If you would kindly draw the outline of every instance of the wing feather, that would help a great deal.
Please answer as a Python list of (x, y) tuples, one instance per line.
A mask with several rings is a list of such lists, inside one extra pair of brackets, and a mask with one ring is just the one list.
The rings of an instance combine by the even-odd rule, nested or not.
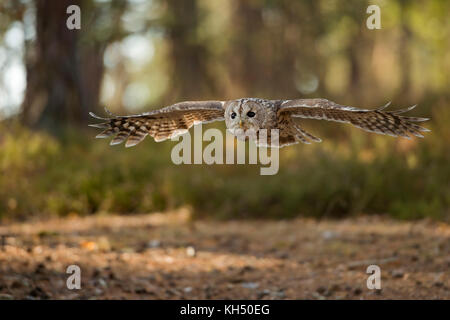
[(105, 121), (106, 122), (88, 125), (96, 128), (105, 129), (95, 137), (99, 138), (105, 138), (115, 135), (110, 144), (115, 145), (126, 141), (125, 147), (130, 147), (139, 143), (148, 135), (152, 136), (157, 142), (165, 140), (186, 132), (189, 128), (198, 123), (224, 120), (224, 102), (220, 101), (189, 101), (179, 103), (157, 110), (152, 111), (137, 115), (121, 116), (114, 115), (106, 109), (106, 113), (111, 117), (107, 118), (100, 117), (91, 112), (90, 114), (93, 118)]
[(383, 111), (388, 107), (390, 103), (380, 108), (374, 110), (364, 109), (340, 105), (325, 99), (299, 99), (297, 100), (286, 100), (282, 102), (278, 111), (278, 115), (288, 113), (292, 117), (308, 118), (348, 123), (366, 131), (389, 135), (397, 137), (398, 136), (408, 138), (412, 135), (418, 137), (423, 137), (422, 132), (431, 131), (414, 123), (415, 122), (421, 122), (429, 120), (428, 118), (408, 117), (400, 115), (417, 107), (413, 106), (407, 108), (393, 111)]

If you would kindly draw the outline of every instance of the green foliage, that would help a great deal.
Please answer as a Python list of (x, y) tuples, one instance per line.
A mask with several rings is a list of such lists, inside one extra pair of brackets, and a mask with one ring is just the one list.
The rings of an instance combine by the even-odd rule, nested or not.
[(387, 214), (400, 219), (414, 219), (427, 217), (448, 220), (450, 203), (450, 133), (447, 126), (450, 116), (444, 105), (434, 108), (433, 116), (435, 120), (426, 125), (433, 130), (425, 139), (408, 140), (367, 134), (352, 128), (343, 129), (344, 138), (318, 132), (318, 128), (312, 131), (323, 137), (325, 142), (315, 145), (298, 145), (281, 149), (279, 174), (272, 176), (259, 176), (259, 165), (174, 165), (169, 158), (174, 142), (156, 143), (149, 139), (134, 148), (110, 147), (106, 141), (92, 139), (92, 132), (79, 133), (69, 130), (58, 140), (42, 132), (34, 132), (17, 125), (2, 125), (0, 143), (0, 218), (24, 218), (29, 216), (106, 213), (137, 213), (168, 210), (190, 204), (198, 216), (221, 218), (288, 218), (300, 215), (319, 217), (338, 217), (363, 214)]

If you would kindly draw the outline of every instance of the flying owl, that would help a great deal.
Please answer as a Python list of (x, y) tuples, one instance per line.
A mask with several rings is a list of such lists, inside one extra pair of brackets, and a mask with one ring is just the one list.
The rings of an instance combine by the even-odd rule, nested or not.
[[(404, 109), (392, 111), (384, 111), (389, 104), (377, 109), (371, 110), (340, 105), (325, 99), (268, 100), (256, 98), (243, 98), (229, 101), (190, 101), (177, 103), (173, 105), (138, 115), (122, 116), (114, 115), (106, 110), (110, 117), (102, 118), (90, 112), (91, 116), (105, 122), (89, 126), (105, 129), (95, 137), (104, 138), (115, 135), (110, 144), (115, 145), (126, 141), (125, 147), (130, 147), (139, 143), (148, 135), (152, 136), (157, 142), (165, 140), (184, 133), (195, 124), (216, 121), (225, 121), (227, 129), (234, 135), (238, 137), (247, 130), (251, 130), (257, 134), (249, 137), (259, 146), (282, 147), (300, 142), (308, 144), (312, 142), (321, 142), (319, 138), (307, 132), (293, 118), (306, 118), (349, 123), (363, 130), (377, 133), (408, 138), (412, 135), (418, 137), (423, 137), (422, 133), (430, 130), (415, 124), (430, 119), (415, 117), (409, 117), (402, 114), (413, 109), (415, 106)], [(271, 129), (278, 129), (278, 140), (276, 144), (271, 142)], [(266, 142), (262, 143), (258, 135), (264, 131), (267, 136)]]

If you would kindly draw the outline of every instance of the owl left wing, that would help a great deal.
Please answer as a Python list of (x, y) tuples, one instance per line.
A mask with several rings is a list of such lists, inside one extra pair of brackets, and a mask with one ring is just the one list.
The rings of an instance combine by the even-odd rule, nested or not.
[(392, 111), (383, 111), (389, 104), (374, 110), (362, 109), (340, 105), (325, 99), (297, 99), (295, 100), (286, 100), (282, 101), (278, 110), (278, 114), (288, 114), (293, 117), (316, 119), (348, 123), (366, 131), (389, 135), (397, 137), (398, 136), (409, 138), (409, 134), (418, 137), (424, 137), (420, 132), (425, 132), (429, 130), (414, 123), (430, 120), (428, 118), (410, 117), (400, 115), (413, 109), (415, 106), (404, 109)]
[(138, 115), (122, 116), (117, 116), (104, 109), (112, 117), (106, 118), (100, 117), (91, 112), (90, 115), (94, 118), (106, 121), (102, 123), (89, 125), (89, 126), (104, 129), (96, 138), (104, 138), (115, 135), (110, 145), (119, 144), (126, 140), (125, 147), (130, 147), (139, 143), (148, 135), (152, 136), (157, 142), (165, 140), (184, 133), (195, 124), (216, 121), (224, 120), (224, 102), (220, 101), (185, 101), (160, 109)]

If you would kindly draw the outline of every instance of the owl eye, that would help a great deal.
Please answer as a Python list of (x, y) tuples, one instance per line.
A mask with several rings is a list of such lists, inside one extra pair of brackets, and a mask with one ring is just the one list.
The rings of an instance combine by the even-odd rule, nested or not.
[(234, 112), (231, 113), (231, 117), (233, 120), (236, 116), (236, 113)]
[(251, 111), (249, 111), (248, 113), (247, 111), (247, 116), (250, 117), (254, 117), (255, 115), (255, 113)]

